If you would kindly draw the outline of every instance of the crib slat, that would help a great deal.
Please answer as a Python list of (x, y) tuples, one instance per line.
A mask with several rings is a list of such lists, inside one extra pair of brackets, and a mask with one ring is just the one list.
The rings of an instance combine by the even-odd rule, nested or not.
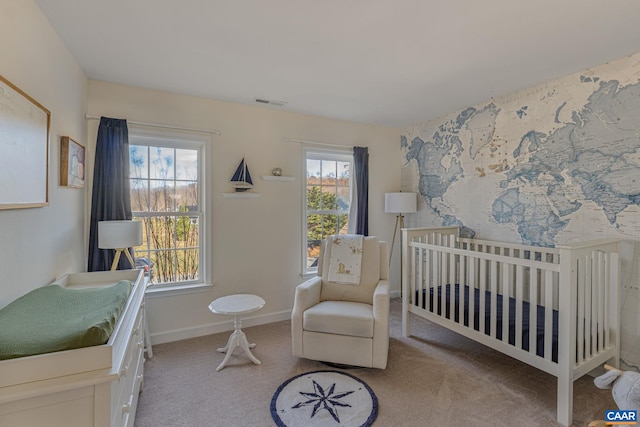
[[(449, 261), (450, 294), (449, 303), (449, 311), (450, 315), (449, 318), (453, 320), (455, 312), (455, 304), (454, 306), (455, 298), (455, 287), (456, 283), (460, 283), (456, 276), (456, 257), (454, 254), (450, 254)], [(456, 244), (456, 238), (452, 235), (449, 240), (449, 247), (454, 248)]]
[(596, 294), (597, 301), (594, 305), (597, 317), (594, 321), (596, 325), (591, 329), (594, 329), (594, 337), (593, 344), (594, 352), (600, 352), (603, 348), (603, 344), (604, 334), (603, 336), (604, 307), (603, 303), (604, 297), (605, 275), (604, 277), (605, 269), (605, 254), (599, 251), (597, 254), (597, 270), (594, 274), (595, 278)]
[(429, 284), (425, 283), (425, 279), (423, 273), (423, 269), (427, 269), (425, 270), (428, 271), (428, 265), (424, 265), (428, 260), (427, 255), (428, 251), (424, 248), (418, 248), (417, 253), (417, 257), (419, 261), (417, 266), (416, 277), (416, 287), (419, 307), (426, 307), (426, 309), (430, 309), (424, 305), (425, 296), (424, 289), (428, 292), (428, 288)]
[(528, 312), (529, 320), (529, 353), (534, 355), (537, 354), (537, 339), (538, 323), (537, 316), (538, 294), (538, 269), (530, 268), (529, 273), (529, 314)]
[[(479, 305), (478, 309), (479, 317), (479, 324), (478, 326), (481, 333), (485, 333), (485, 313), (486, 303), (485, 299), (486, 281), (486, 273), (487, 260), (482, 259), (478, 259), (479, 265)], [(488, 248), (485, 246), (485, 252)]]
[(476, 278), (476, 269), (477, 257), (468, 256), (469, 263), (469, 267), (468, 272), (469, 276), (468, 287), (469, 291), (468, 300), (469, 298), (468, 307), (468, 327), (475, 330), (475, 289), (477, 285)]
[(494, 338), (497, 336), (497, 295), (499, 291), (498, 288), (498, 265), (496, 261), (492, 259), (490, 266), (491, 275), (490, 284), (490, 292), (491, 297), (490, 304), (491, 311), (490, 316), (490, 336)]
[(508, 344), (509, 330), (510, 306), (509, 304), (511, 283), (510, 276), (510, 271), (513, 265), (504, 263), (502, 266), (503, 270), (503, 292), (504, 294), (502, 300), (503, 309), (502, 310), (502, 341)]
[[(445, 275), (443, 270), (443, 259), (445, 255), (442, 251), (434, 251), (435, 257), (434, 256), (435, 269), (437, 272), (437, 280), (434, 284), (434, 286), (440, 286), (440, 297), (438, 303), (438, 308), (434, 307), (434, 310), (439, 311), (443, 317), (446, 316), (445, 306), (446, 304), (446, 287), (447, 283)], [(445, 236), (439, 235), (438, 240), (438, 245), (443, 246)], [(438, 291), (435, 288), (434, 291)]]
[(520, 265), (516, 265), (516, 288), (515, 297), (516, 295), (515, 303), (516, 319), (515, 326), (516, 324), (515, 337), (515, 344), (517, 348), (522, 348), (522, 328), (519, 326), (522, 325), (523, 313), (522, 314), (523, 290), (524, 285), (523, 280), (523, 267)]
[(601, 350), (610, 347), (609, 324), (609, 311), (610, 307), (609, 302), (609, 288), (611, 277), (610, 275), (611, 271), (611, 264), (612, 258), (610, 254), (606, 254), (603, 258), (603, 269), (602, 273), (603, 277), (601, 283), (601, 291), (602, 295), (601, 297), (602, 317), (599, 323), (601, 326), (600, 334)]
[(592, 309), (593, 295), (593, 275), (596, 261), (594, 258), (594, 253), (588, 259), (589, 264), (587, 267), (587, 273), (585, 283), (585, 316), (584, 320), (585, 334), (585, 342), (584, 346), (585, 350), (585, 358), (590, 357), (593, 353), (592, 344), (593, 340), (592, 321), (592, 315), (593, 307)]
[(584, 304), (585, 280), (585, 276), (587, 269), (587, 257), (585, 256), (580, 258), (577, 270), (577, 274), (578, 278), (577, 283), (577, 326), (576, 343), (578, 343), (577, 348), (577, 363), (582, 363), (584, 359), (584, 347), (583, 343), (585, 338), (584, 333)]
[(553, 331), (553, 301), (555, 292), (554, 291), (554, 279), (552, 271), (547, 270), (545, 273), (545, 289), (546, 287), (545, 296), (545, 319), (544, 342), (544, 358), (547, 360), (552, 360), (552, 355), (553, 349), (552, 345)]
[(459, 260), (460, 276), (458, 291), (459, 296), (458, 301), (458, 312), (459, 314), (458, 323), (464, 324), (464, 310), (466, 299), (464, 289), (464, 284), (468, 282), (467, 274), (466, 267), (467, 269), (468, 256), (463, 256), (461, 255)]

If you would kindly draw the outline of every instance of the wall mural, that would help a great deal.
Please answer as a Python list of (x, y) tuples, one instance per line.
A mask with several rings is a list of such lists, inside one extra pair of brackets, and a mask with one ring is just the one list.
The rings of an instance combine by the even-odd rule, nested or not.
[[(640, 240), (640, 53), (519, 92), (406, 128), (401, 134), (403, 191), (415, 191), (421, 195), (418, 213), (407, 218), (410, 226), (459, 225), (476, 238), (545, 246), (605, 237), (615, 237), (635, 241)], [(640, 261), (640, 246), (634, 241), (624, 245), (623, 261), (623, 313), (622, 356), (629, 366), (640, 366)]]

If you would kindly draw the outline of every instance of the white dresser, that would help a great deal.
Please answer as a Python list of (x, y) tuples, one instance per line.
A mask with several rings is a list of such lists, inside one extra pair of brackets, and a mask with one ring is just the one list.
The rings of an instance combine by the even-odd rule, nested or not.
[(133, 426), (138, 398), (143, 382), (145, 330), (144, 297), (146, 282), (141, 270), (118, 271), (68, 274), (53, 283), (72, 288), (105, 286), (129, 279), (134, 285), (124, 309), (107, 344), (103, 345), (0, 361), (0, 426), (7, 427), (86, 427), (91, 426), (100, 427)]

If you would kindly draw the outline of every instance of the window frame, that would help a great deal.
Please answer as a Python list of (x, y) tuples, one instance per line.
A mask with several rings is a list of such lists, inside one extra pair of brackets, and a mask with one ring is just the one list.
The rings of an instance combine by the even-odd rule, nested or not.
[(303, 148), (302, 159), (303, 181), (302, 190), (302, 241), (301, 252), (302, 256), (301, 267), (302, 276), (309, 276), (317, 273), (318, 267), (307, 267), (308, 227), (307, 221), (309, 214), (307, 206), (308, 170), (307, 163), (310, 157), (315, 160), (325, 160), (349, 163), (349, 206), (346, 211), (340, 210), (326, 210), (314, 211), (314, 213), (325, 214), (334, 214), (338, 215), (345, 214), (348, 216), (347, 223), (349, 222), (351, 213), (351, 205), (353, 201), (354, 158), (352, 147), (338, 148), (322, 148), (314, 146), (306, 146)]
[[(208, 231), (211, 223), (211, 201), (206, 196), (207, 190), (211, 185), (207, 164), (208, 154), (211, 137), (205, 135), (163, 130), (152, 130), (129, 126), (129, 146), (155, 147), (179, 149), (189, 149), (198, 151), (197, 189), (198, 211), (179, 212), (175, 211), (167, 212), (132, 211), (132, 217), (145, 218), (166, 216), (187, 217), (198, 217), (198, 279), (172, 282), (150, 284), (147, 291), (157, 292), (197, 290), (202, 287), (210, 287), (210, 264), (211, 244)], [(130, 170), (130, 182), (134, 179)], [(150, 176), (142, 179), (150, 180)], [(143, 256), (149, 256), (148, 252)]]

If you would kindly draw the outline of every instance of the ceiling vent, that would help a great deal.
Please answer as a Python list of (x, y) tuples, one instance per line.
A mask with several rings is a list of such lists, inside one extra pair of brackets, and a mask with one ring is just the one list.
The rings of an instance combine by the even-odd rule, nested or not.
[(268, 100), (269, 99), (256, 98), (255, 101), (257, 103), (275, 106), (280, 107), (284, 106), (288, 103), (284, 101)]

